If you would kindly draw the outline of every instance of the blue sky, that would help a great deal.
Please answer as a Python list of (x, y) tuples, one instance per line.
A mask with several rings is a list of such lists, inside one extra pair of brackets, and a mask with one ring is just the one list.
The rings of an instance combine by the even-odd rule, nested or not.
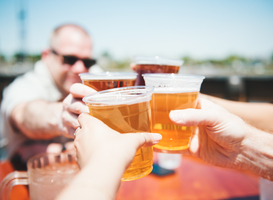
[(106, 50), (117, 59), (129, 58), (135, 55), (159, 55), (177, 59), (183, 56), (189, 56), (200, 59), (213, 58), (222, 58), (231, 54), (237, 54), (249, 57), (269, 57), (273, 52), (273, 0), (193, 0), (189, 1), (183, 0), (139, 0), (135, 1), (123, 0), (65, 0), (0, 0), (0, 52), (7, 55), (11, 55), (20, 49), (18, 13), (21, 1), (24, 1), (27, 12), (26, 19), (26, 45), (28, 53), (39, 53), (47, 46), (50, 33), (56, 26), (68, 22), (77, 23), (85, 28), (92, 35), (94, 42), (94, 50), (96, 57)]

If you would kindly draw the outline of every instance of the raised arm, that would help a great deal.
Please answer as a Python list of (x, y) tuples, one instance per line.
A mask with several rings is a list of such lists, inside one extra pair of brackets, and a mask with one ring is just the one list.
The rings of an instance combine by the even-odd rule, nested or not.
[(23, 134), (32, 139), (50, 139), (62, 135), (61, 129), (59, 127), (61, 120), (61, 114), (63, 110), (63, 107), (61, 102), (50, 103), (46, 101), (42, 100), (35, 100), (28, 102), (22, 103), (14, 107), (14, 108), (11, 112), (10, 117), (11, 123), (15, 129), (19, 129)]
[(75, 84), (71, 86), (71, 93), (67, 96), (63, 102), (48, 102), (44, 100), (36, 100), (19, 104), (11, 111), (10, 118), (11, 123), (15, 129), (19, 129), (23, 134), (32, 139), (49, 139), (53, 138), (57, 136), (63, 135), (67, 137), (72, 137), (75, 130), (79, 125), (77, 119), (78, 115), (84, 112), (88, 112), (88, 109), (82, 101), (81, 99), (86, 95), (96, 91), (82, 84)]
[(273, 104), (269, 103), (258, 103), (240, 102), (228, 100), (223, 99), (203, 94), (201, 94), (201, 98), (206, 98), (210, 100), (223, 107), (230, 112), (238, 116), (244, 120), (248, 123), (257, 128), (269, 132), (273, 132), (273, 125), (272, 121), (273, 117)]
[(134, 134), (136, 133), (121, 134), (113, 130), (97, 119), (87, 114), (81, 114), (79, 117), (79, 122), (82, 128), (76, 132), (75, 142), (75, 146), (77, 150), (77, 154), (78, 162), (82, 170), (79, 173), (69, 186), (65, 189), (57, 200), (78, 199), (114, 200), (119, 187), (121, 178), (126, 168), (131, 163), (138, 148), (142, 146), (151, 146), (157, 143), (162, 138), (160, 134), (152, 133)]
[(230, 113), (218, 105), (206, 99), (200, 99), (200, 109), (189, 109), (173, 111), (169, 114), (174, 123), (185, 126), (198, 126), (197, 131), (191, 141), (189, 150), (192, 155), (194, 155), (211, 164), (223, 167), (241, 169), (247, 170), (272, 181), (273, 179), (273, 135), (263, 131), (261, 131), (249, 125), (236, 115)]

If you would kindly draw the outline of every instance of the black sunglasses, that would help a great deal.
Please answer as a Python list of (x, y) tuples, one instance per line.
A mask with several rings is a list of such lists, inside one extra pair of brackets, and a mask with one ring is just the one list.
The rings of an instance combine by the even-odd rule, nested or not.
[(51, 52), (56, 55), (63, 57), (63, 63), (70, 65), (73, 65), (76, 61), (81, 60), (84, 64), (85, 68), (89, 69), (89, 68), (95, 64), (96, 64), (96, 60), (95, 59), (91, 59), (87, 58), (81, 59), (75, 56), (67, 55), (62, 55), (58, 54), (55, 50), (51, 49)]

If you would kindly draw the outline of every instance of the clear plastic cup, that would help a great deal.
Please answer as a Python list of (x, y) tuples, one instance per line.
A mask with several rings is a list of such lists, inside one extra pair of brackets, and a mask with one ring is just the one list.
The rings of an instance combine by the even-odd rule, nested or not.
[(101, 73), (94, 74), (90, 73), (83, 73), (79, 74), (83, 84), (88, 86), (98, 91), (115, 88), (124, 87), (134, 86), (137, 77), (137, 73), (131, 72), (105, 72)]
[(166, 58), (158, 56), (135, 56), (134, 58), (135, 70), (138, 74), (137, 80), (136, 81), (136, 85), (145, 85), (144, 78), (143, 80), (142, 74), (149, 73), (178, 73), (178, 72), (184, 61), (182, 60), (178, 60)]
[(190, 126), (180, 126), (173, 123), (169, 118), (169, 114), (171, 110), (178, 110), (190, 108), (196, 108), (199, 93), (202, 82), (205, 77), (197, 75), (164, 74), (143, 74), (145, 81), (146, 86), (150, 86), (154, 87), (154, 92), (152, 97), (151, 106), (152, 117), (151, 120), (152, 132), (162, 134), (163, 138), (158, 144), (154, 145), (154, 151), (168, 153), (178, 153), (183, 150), (188, 148), (189, 143), (194, 127)]
[[(130, 87), (117, 88), (106, 90), (89, 95), (83, 98), (83, 100), (89, 108), (89, 114), (92, 116), (97, 118), (102, 121), (108, 126), (113, 129), (123, 134), (126, 133), (136, 133), (150, 132), (150, 112), (151, 114), (150, 105), (151, 97), (153, 89), (152, 87), (140, 86), (134, 86)], [(121, 180), (124, 181), (129, 181), (133, 180), (138, 179), (147, 175), (152, 171), (153, 159), (153, 151), (152, 147), (142, 147), (138, 149), (132, 162), (126, 170)]]

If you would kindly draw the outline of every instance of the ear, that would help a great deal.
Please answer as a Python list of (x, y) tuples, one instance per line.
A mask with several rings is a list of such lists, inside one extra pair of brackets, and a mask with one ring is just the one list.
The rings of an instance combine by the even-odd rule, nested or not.
[(45, 59), (46, 61), (50, 53), (50, 49), (48, 48), (44, 50), (43, 51), (41, 55), (41, 59), (45, 61)]

